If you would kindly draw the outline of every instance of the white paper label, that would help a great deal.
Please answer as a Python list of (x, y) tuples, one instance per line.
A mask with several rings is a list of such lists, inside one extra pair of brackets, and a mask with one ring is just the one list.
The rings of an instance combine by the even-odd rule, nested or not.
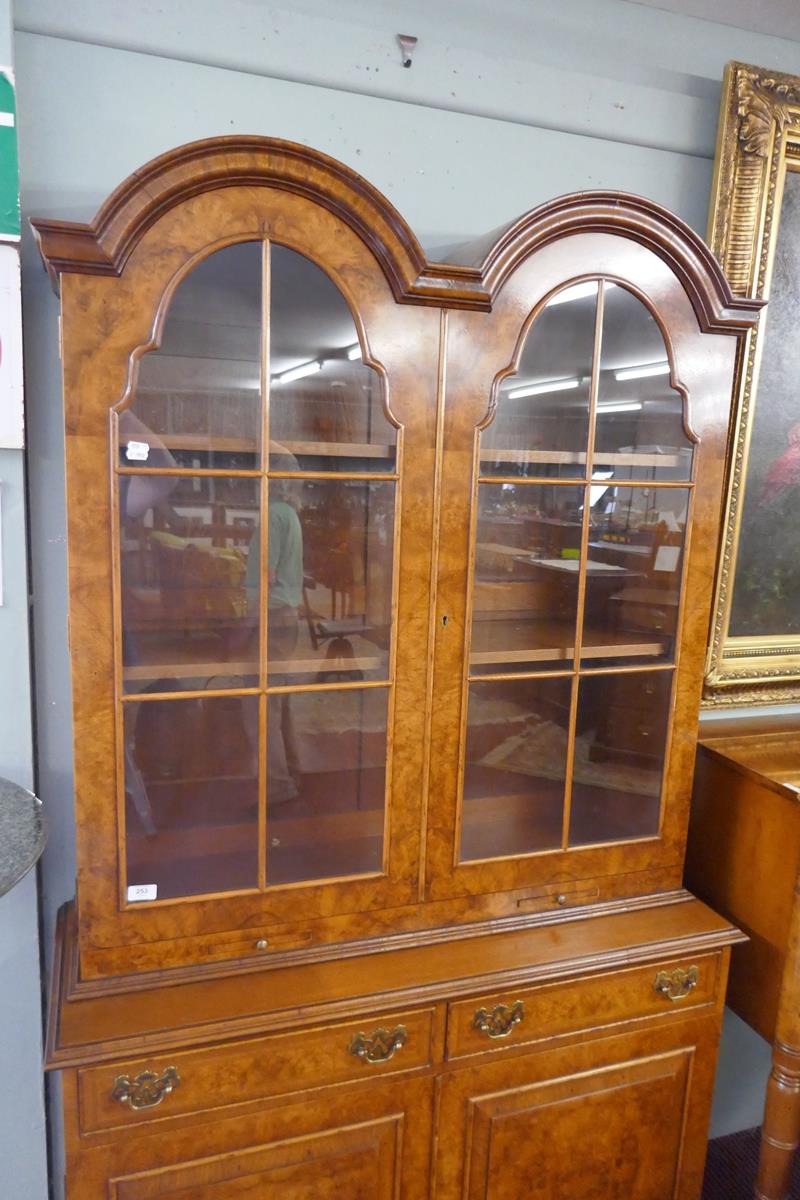
[(148, 443), (132, 440), (127, 443), (126, 450), (126, 456), (128, 460), (135, 461), (145, 461), (148, 459), (150, 448)]
[(135, 885), (127, 887), (127, 899), (129, 903), (155, 900), (157, 897), (157, 884)]
[(680, 547), (674, 546), (665, 546), (663, 545), (658, 548), (655, 559), (654, 566), (654, 571), (667, 572), (671, 572), (676, 570), (678, 566), (680, 554)]

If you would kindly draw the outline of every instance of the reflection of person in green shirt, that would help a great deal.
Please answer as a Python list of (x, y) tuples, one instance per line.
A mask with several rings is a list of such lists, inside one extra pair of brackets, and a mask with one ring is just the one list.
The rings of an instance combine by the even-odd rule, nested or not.
[(286, 499), (276, 496), (274, 486), (269, 505), (268, 555), (269, 559), (269, 583), (268, 606), (271, 612), (286, 606), (295, 610), (301, 605), (303, 576), (303, 545), (301, 525), (296, 511)]
[[(296, 511), (286, 498), (282, 497), (273, 483), (270, 493), (268, 539), (269, 579), (268, 608), (276, 611), (283, 608), (299, 609), (302, 598), (303, 566), (303, 542), (301, 525)], [(249, 548), (245, 578), (245, 585), (253, 607), (257, 607), (260, 567), (260, 540), (257, 531), (253, 537)]]

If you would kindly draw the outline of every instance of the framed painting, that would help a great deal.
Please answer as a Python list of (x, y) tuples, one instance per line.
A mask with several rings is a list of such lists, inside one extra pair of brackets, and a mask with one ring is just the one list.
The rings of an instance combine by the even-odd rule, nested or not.
[(733, 62), (725, 70), (708, 239), (736, 293), (768, 301), (740, 357), (734, 391), (726, 494), (704, 694), (704, 705), (787, 702), (800, 699), (800, 78)]

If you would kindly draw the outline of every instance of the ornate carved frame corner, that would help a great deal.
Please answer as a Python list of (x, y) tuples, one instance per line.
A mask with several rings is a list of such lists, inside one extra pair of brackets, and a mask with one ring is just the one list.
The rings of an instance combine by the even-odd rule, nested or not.
[[(787, 163), (800, 161), (800, 77), (776, 73), (734, 61), (725, 68), (708, 233), (709, 242), (726, 275), (735, 296), (767, 301)], [(752, 427), (755, 408), (763, 324), (763, 315), (742, 346), (734, 386), (726, 485), (711, 632), (703, 694), (704, 707), (797, 701), (800, 697), (800, 636), (787, 634), (764, 637), (731, 637), (729, 628)]]

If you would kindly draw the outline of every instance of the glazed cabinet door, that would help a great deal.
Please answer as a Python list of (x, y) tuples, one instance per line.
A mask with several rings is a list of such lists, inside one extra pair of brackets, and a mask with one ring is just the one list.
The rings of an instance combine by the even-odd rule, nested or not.
[(703, 427), (714, 385), (700, 354), (707, 349), (714, 370), (715, 336), (704, 346), (686, 293), (665, 265), (643, 249), (606, 235), (584, 235), (547, 246), (512, 274), (481, 337), (474, 313), (449, 315), (434, 711), (432, 793), (441, 798), (432, 817), (428, 882), (432, 897), (503, 890), (592, 878), (672, 867), (678, 883), (703, 650), (698, 634), (708, 603), (709, 547), (696, 544), (692, 515), (709, 524), (708, 498), (719, 488), (719, 463), (700, 471)]
[(428, 1200), (431, 1129), (432, 1083), (426, 1080), (396, 1082), (391, 1091), (384, 1086), (317, 1093), (303, 1104), (288, 1105), (249, 1117), (218, 1119), (213, 1125), (197, 1124), (142, 1138), (127, 1130), (118, 1142), (82, 1147), (68, 1166), (68, 1200), (262, 1200), (337, 1200)]
[(701, 1021), (654, 1035), (611, 1039), (562, 1051), (504, 1059), (450, 1075), (442, 1082), (435, 1194), (438, 1200), (576, 1200), (699, 1200), (713, 1080), (716, 1034), (714, 1023)]
[[(113, 946), (204, 937), (185, 958), (269, 947), (268, 927), (296, 923), (409, 902), (417, 896), (425, 698), (439, 318), (434, 312), (395, 304), (388, 282), (366, 245), (332, 214), (298, 196), (231, 188), (173, 209), (141, 240), (119, 280), (64, 279), (71, 559), (74, 645), (96, 644), (98, 660), (74, 662), (80, 821), (93, 826), (91, 863), (83, 856), (78, 901), (109, 969), (126, 969)], [(253, 933), (216, 951), (214, 932), (245, 928)], [(81, 354), (77, 343), (86, 340), (101, 308), (94, 344)], [(97, 680), (114, 694), (98, 706)], [(116, 812), (106, 784), (117, 779)], [(91, 725), (91, 750), (79, 732)]]

